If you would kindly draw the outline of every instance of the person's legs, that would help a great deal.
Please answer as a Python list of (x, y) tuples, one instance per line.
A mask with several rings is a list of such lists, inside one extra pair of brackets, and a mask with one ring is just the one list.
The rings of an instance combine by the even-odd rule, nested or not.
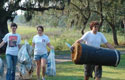
[(44, 59), (41, 59), (42, 67), (42, 77), (44, 80), (46, 69), (46, 59), (42, 58)]
[(36, 60), (36, 66), (37, 64), (36, 68), (37, 76), (38, 80), (40, 80), (40, 76), (41, 64), (41, 60)]
[(101, 80), (101, 78), (96, 77), (95, 80)]
[(12, 71), (11, 75), (12, 77), (11, 76), (12, 80), (15, 80), (16, 66), (17, 60), (17, 56), (12, 56)]
[(89, 80), (89, 76), (84, 76), (84, 80)]
[(42, 65), (42, 79), (45, 80), (46, 67), (47, 54), (46, 54), (42, 55), (41, 63), (42, 63), (41, 67)]
[(95, 80), (101, 80), (102, 72), (102, 66), (98, 65), (96, 65), (95, 68)]
[(84, 72), (85, 76), (84, 74), (84, 80), (89, 80), (89, 77), (92, 77), (93, 67), (93, 65), (87, 64), (85, 65), (84, 66)]
[(40, 80), (40, 76), (41, 64), (41, 56), (39, 55), (35, 55), (34, 58), (36, 65), (37, 78), (37, 80)]
[(7, 68), (6, 76), (6, 80), (11, 80), (11, 71), (12, 67), (11, 69), (12, 65), (12, 56), (7, 54), (6, 56)]

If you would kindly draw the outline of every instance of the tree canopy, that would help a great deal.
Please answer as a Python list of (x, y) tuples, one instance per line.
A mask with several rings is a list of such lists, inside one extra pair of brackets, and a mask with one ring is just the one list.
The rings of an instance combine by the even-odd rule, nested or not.
[(1, 43), (2, 39), (6, 33), (8, 33), (7, 21), (9, 20), (13, 21), (13, 20), (17, 14), (16, 11), (18, 10), (22, 10), (27, 11), (25, 14), (25, 16), (27, 20), (27, 21), (31, 19), (32, 19), (32, 13), (33, 15), (34, 11), (38, 11), (45, 12), (43, 11), (53, 9), (60, 10), (64, 10), (65, 6), (65, 4), (69, 4), (70, 2), (70, 0), (1, 0), (0, 3), (0, 41)]
[[(113, 36), (114, 44), (118, 45), (117, 36), (117, 29), (119, 26), (121, 21), (122, 22), (123, 22), (125, 18), (125, 0), (1, 0), (0, 3), (0, 43), (2, 40), (3, 36), (7, 33), (8, 33), (7, 21), (9, 20), (13, 21), (15, 16), (17, 15), (16, 11), (18, 10), (22, 10), (26, 11), (24, 15), (27, 21), (30, 21), (36, 13), (35, 11), (39, 11), (42, 12), (50, 10), (50, 9), (55, 10), (60, 10), (62, 11), (61, 16), (59, 15), (58, 17), (58, 13), (56, 13), (54, 14), (56, 21), (61, 20), (62, 20), (61, 23), (63, 20), (67, 20), (65, 22), (69, 27), (76, 26), (78, 27), (76, 28), (81, 28), (82, 34), (84, 33), (84, 29), (85, 29), (87, 24), (92, 20), (96, 20), (100, 21), (100, 27), (104, 22), (108, 24), (112, 30), (113, 34)], [(53, 24), (56, 25), (56, 23)], [(47, 14), (49, 13), (44, 13)], [(62, 16), (63, 14), (63, 18)]]

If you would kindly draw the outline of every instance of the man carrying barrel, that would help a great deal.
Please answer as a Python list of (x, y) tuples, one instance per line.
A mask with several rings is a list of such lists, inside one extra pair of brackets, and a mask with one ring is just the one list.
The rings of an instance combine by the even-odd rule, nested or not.
[[(90, 24), (90, 28), (91, 30), (87, 32), (78, 40), (75, 42), (80, 42), (80, 43), (84, 41), (85, 43), (85, 44), (95, 47), (100, 47), (100, 46), (102, 43), (106, 45), (108, 48), (113, 49), (115, 48), (110, 44), (108, 43), (104, 35), (100, 32), (98, 32), (99, 22), (95, 21), (92, 21)], [(84, 67), (84, 71), (85, 75), (84, 76), (84, 80), (89, 80), (89, 77), (92, 77), (92, 73), (94, 70), (95, 74), (95, 78), (94, 76), (95, 80), (101, 80), (102, 72), (102, 67), (103, 66), (99, 65), (85, 64)]]

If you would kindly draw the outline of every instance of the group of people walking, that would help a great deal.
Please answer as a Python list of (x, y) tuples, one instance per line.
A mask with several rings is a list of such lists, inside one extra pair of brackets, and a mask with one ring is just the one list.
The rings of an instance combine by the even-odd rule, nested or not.
[[(21, 41), (21, 36), (17, 33), (16, 32), (16, 31), (18, 27), (16, 23), (12, 23), (10, 27), (11, 27), (12, 32), (8, 33), (4, 36), (3, 40), (0, 44), (0, 48), (6, 43), (7, 43), (6, 54), (7, 70), (6, 76), (6, 80), (15, 80), (15, 77), (17, 58), (18, 51), (21, 46), (20, 47)], [(50, 44), (50, 40), (48, 36), (44, 34), (44, 30), (43, 26), (37, 26), (37, 33), (38, 31), (37, 35), (34, 36), (32, 40), (32, 45), (34, 49), (34, 59), (36, 63), (37, 67), (36, 66), (37, 80), (41, 80), (40, 74), (41, 70), (42, 67), (42, 80), (45, 80), (46, 65), (47, 57), (47, 45), (50, 49), (54, 49), (54, 47)], [(85, 44), (90, 45), (96, 47), (100, 47), (100, 46), (102, 43), (106, 45), (109, 48), (114, 49), (114, 48), (111, 44), (110, 45), (107, 41), (104, 35), (100, 32), (98, 32), (99, 23), (96, 21), (92, 21), (90, 24), (90, 29), (91, 31), (86, 32), (80, 39), (75, 42), (85, 42)], [(100, 80), (102, 75), (102, 66), (100, 65), (96, 65), (86, 64), (84, 68), (85, 73), (84, 78), (84, 80), (89, 80), (89, 77), (92, 77), (92, 73), (94, 70), (95, 74), (95, 80)]]
[[(6, 76), (6, 80), (15, 80), (15, 76), (16, 68), (17, 58), (18, 52), (21, 46), (20, 47), (21, 41), (21, 36), (17, 33), (16, 32), (16, 31), (18, 27), (16, 23), (12, 23), (10, 26), (11, 28), (11, 32), (6, 34), (3, 39), (3, 40), (0, 44), (0, 49), (6, 42), (7, 44), (6, 51), (6, 55), (7, 69)], [(34, 36), (32, 41), (32, 45), (34, 49), (34, 59), (36, 63), (37, 67), (36, 66), (37, 78), (39, 80), (41, 79), (40, 76), (40, 69), (42, 68), (42, 80), (45, 80), (46, 63), (47, 57), (47, 45), (50, 49), (54, 49), (54, 47), (50, 44), (50, 40), (47, 35), (43, 34), (44, 30), (43, 26), (37, 26), (37, 30), (38, 34)]]

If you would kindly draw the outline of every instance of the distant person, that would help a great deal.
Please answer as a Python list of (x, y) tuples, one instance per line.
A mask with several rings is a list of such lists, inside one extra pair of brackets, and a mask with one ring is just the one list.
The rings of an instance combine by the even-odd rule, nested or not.
[[(97, 21), (93, 21), (90, 23), (90, 27), (91, 31), (86, 32), (80, 39), (75, 42), (80, 42), (80, 43), (84, 41), (85, 43), (85, 44), (96, 47), (100, 47), (100, 46), (102, 43), (106, 45), (108, 48), (114, 49), (114, 47), (110, 44), (108, 43), (104, 35), (100, 32), (98, 32), (99, 23)], [(102, 74), (102, 66), (101, 65), (97, 65), (85, 64), (84, 67), (84, 71), (85, 75), (84, 76), (84, 80), (89, 80), (89, 77), (92, 77), (93, 70), (95, 73), (95, 77), (94, 75), (95, 80), (101, 80)]]
[(46, 64), (47, 56), (47, 45), (50, 49), (54, 49), (54, 47), (50, 44), (50, 40), (46, 34), (45, 36), (44, 32), (43, 34), (44, 30), (43, 26), (38, 26), (37, 29), (38, 34), (34, 36), (32, 41), (32, 45), (34, 48), (34, 58), (36, 62), (37, 67), (36, 68), (37, 76), (37, 80), (41, 80), (40, 77), (40, 71), (42, 67), (42, 80), (45, 80)]
[(11, 31), (13, 32), (8, 33), (4, 36), (3, 40), (0, 44), (0, 49), (6, 42), (7, 44), (6, 53), (6, 57), (7, 67), (6, 80), (15, 80), (16, 66), (17, 60), (17, 56), (20, 45), (21, 40), (21, 36), (20, 35), (16, 33), (17, 28), (17, 24), (16, 23), (12, 23), (11, 26)]

